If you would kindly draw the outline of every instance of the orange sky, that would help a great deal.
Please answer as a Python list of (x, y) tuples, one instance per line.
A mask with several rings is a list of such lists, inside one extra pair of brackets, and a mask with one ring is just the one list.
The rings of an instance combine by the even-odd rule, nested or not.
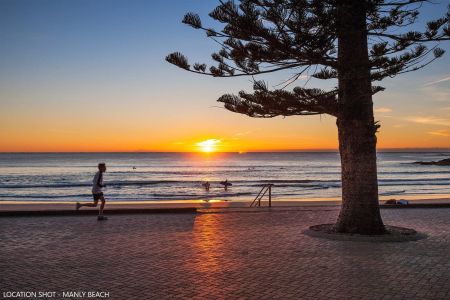
[[(127, 91), (111, 91), (99, 100), (88, 91), (79, 92), (79, 101), (73, 100), (74, 95), (66, 95), (64, 89), (60, 91), (32, 89), (21, 95), (6, 95), (2, 92), (2, 100), (15, 99), (2, 105), (0, 113), (0, 152), (61, 151), (75, 151), (199, 151), (197, 143), (210, 139), (220, 140), (214, 149), (218, 151), (265, 151), (319, 149), (337, 149), (337, 132), (334, 116), (296, 116), (284, 118), (257, 119), (229, 112), (218, 106), (215, 101), (225, 87), (219, 87), (220, 80), (213, 81), (215, 85), (198, 93), (195, 89), (185, 90), (185, 96), (180, 101), (180, 91), (166, 91), (161, 95), (154, 95), (150, 92), (144, 96)], [(375, 98), (376, 118), (381, 124), (378, 140), (378, 148), (450, 148), (450, 102), (447, 98), (448, 82), (437, 89), (430, 90), (420, 87), (415, 91), (389, 91)], [(419, 101), (426, 97), (436, 100), (427, 102)], [(391, 98), (397, 99), (392, 103)], [(175, 99), (170, 101), (163, 99)]]
[[(215, 140), (212, 146), (214, 151), (265, 151), (323, 149), (337, 149), (337, 132), (334, 118), (329, 116), (298, 117), (267, 119), (254, 119), (221, 110), (213, 110), (203, 118), (199, 117), (191, 118), (188, 114), (175, 120), (172, 115), (160, 116), (158, 123), (144, 117), (127, 118), (127, 112), (96, 118), (92, 115), (80, 116), (74, 114), (73, 116), (61, 114), (57, 116), (43, 115), (39, 118), (23, 111), (21, 116), (4, 115), (1, 120), (2, 128), (0, 135), (0, 149), (7, 152), (50, 151), (84, 152), (95, 151), (202, 151), (204, 147), (198, 144), (207, 140)], [(423, 124), (428, 120), (405, 121), (401, 122), (383, 113), (376, 113), (382, 124), (378, 137), (378, 148), (411, 148), (450, 147), (448, 131), (432, 124)]]

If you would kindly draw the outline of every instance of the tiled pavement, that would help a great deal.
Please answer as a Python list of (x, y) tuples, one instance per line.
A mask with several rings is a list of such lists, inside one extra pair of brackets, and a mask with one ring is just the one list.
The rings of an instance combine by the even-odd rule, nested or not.
[(0, 298), (8, 291), (55, 291), (60, 300), (64, 291), (109, 291), (109, 299), (377, 299), (450, 299), (450, 209), (387, 209), (382, 211), (385, 222), (392, 225), (412, 227), (429, 235), (427, 239), (414, 242), (398, 243), (345, 242), (320, 239), (303, 235), (302, 231), (310, 225), (334, 222), (338, 211), (334, 208), (304, 208), (292, 210), (277, 210), (270, 212), (249, 212), (149, 215), (118, 215), (105, 222), (97, 222), (93, 216), (0, 218)]

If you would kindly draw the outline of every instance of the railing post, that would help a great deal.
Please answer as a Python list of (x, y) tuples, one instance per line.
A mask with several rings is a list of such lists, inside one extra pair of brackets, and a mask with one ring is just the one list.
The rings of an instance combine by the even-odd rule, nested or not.
[(270, 183), (269, 188), (269, 207), (271, 207), (271, 189), (272, 185)]
[(272, 197), (271, 192), (271, 188), (273, 184), (265, 184), (256, 197), (250, 205), (250, 207), (253, 207), (257, 205), (259, 208), (261, 205), (261, 201), (267, 192), (269, 192), (269, 207), (271, 207), (271, 203)]

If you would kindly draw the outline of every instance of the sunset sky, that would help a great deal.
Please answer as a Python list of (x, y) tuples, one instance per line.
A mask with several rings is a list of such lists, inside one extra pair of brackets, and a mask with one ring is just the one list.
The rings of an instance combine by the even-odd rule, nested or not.
[[(206, 38), (203, 32), (197, 31), (181, 23), (184, 13), (191, 11), (198, 12), (206, 26), (215, 26), (207, 15), (219, 2), (211, 0), (156, 0), (150, 1), (76, 0), (0, 0), (0, 151), (208, 151), (251, 151), (333, 149), (337, 148), (337, 132), (334, 118), (329, 116), (294, 117), (267, 119), (255, 119), (226, 111), (215, 100), (224, 93), (236, 93), (240, 90), (251, 91), (252, 85), (249, 78), (214, 78), (188, 73), (165, 62), (165, 55), (180, 50), (193, 61), (209, 62), (211, 53), (218, 49), (218, 45)], [(444, 57), (425, 69), (382, 81), (387, 90), (374, 96), (376, 118), (382, 125), (378, 138), (378, 148), (418, 148), (433, 147), (450, 148), (450, 42), (440, 44), (447, 52)], [(421, 21), (443, 15), (447, 1), (424, 7)], [(290, 72), (261, 77), (273, 87), (289, 77)], [(307, 86), (327, 88), (334, 84), (311, 79)], [(304, 80), (297, 81), (298, 85), (306, 84)]]

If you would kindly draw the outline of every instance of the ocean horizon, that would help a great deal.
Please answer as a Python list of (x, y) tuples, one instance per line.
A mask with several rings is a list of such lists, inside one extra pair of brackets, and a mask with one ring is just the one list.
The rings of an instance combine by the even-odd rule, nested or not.
[[(62, 153), (60, 154), (83, 153), (128, 153), (126, 154), (135, 153), (181, 153), (196, 154), (211, 155), (223, 153), (293, 153), (300, 152), (298, 153), (319, 152), (334, 152), (339, 153), (339, 149), (327, 148), (322, 149), (297, 149), (263, 150), (235, 151), (215, 151), (210, 153), (206, 153), (198, 151), (159, 151), (143, 150), (121, 151), (0, 151), (0, 154), (45, 154), (49, 153), (53, 154)], [(413, 152), (425, 153), (434, 152), (444, 152), (450, 154), (450, 148), (442, 147), (444, 148), (378, 148), (376, 153), (389, 152), (402, 152), (406, 153)]]

